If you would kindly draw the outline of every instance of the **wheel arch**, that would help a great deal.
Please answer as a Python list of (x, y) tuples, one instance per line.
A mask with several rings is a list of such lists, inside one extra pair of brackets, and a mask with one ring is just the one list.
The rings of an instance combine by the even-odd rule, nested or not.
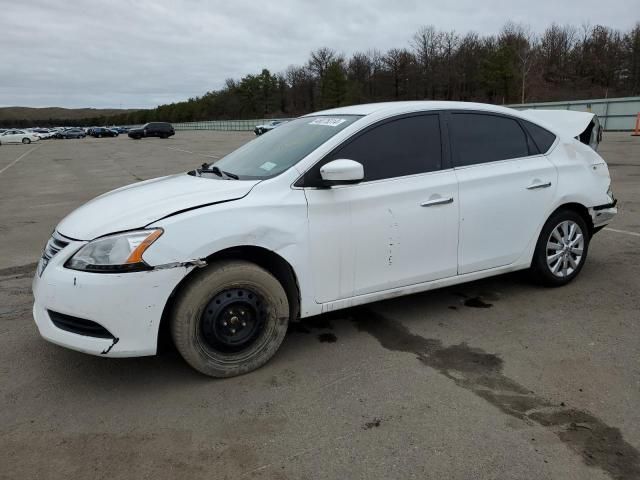
[(564, 210), (568, 210), (573, 211), (581, 216), (585, 222), (589, 230), (589, 236), (592, 236), (594, 232), (594, 227), (592, 218), (587, 207), (580, 203), (576, 202), (567, 202), (557, 207), (547, 218), (548, 219), (553, 215), (559, 211)]
[[(289, 304), (290, 321), (298, 321), (300, 314), (301, 295), (299, 281), (294, 269), (289, 262), (277, 253), (263, 247), (248, 245), (227, 248), (214, 253), (205, 258), (207, 265), (223, 260), (244, 260), (252, 262), (268, 271), (278, 280), (285, 290)], [(176, 295), (191, 279), (193, 274), (198, 269), (194, 269), (178, 283), (167, 300), (161, 318), (158, 333), (157, 346), (159, 350), (171, 342), (170, 325), (170, 318)]]

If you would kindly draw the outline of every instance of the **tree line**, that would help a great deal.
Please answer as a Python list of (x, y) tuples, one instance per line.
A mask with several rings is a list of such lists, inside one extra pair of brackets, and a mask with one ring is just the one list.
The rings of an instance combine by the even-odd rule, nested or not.
[(289, 66), (284, 72), (273, 73), (266, 69), (239, 79), (227, 79), (222, 88), (188, 100), (159, 106), (155, 109), (135, 111), (102, 119), (88, 119), (87, 123), (141, 124), (150, 121), (184, 122), (204, 120), (291, 117), (317, 110), (345, 105), (380, 101), (425, 99), (475, 101), (500, 104), (640, 95), (640, 22), (626, 32), (599, 25), (584, 25), (580, 26), (552, 24), (541, 33), (534, 32), (527, 26), (508, 21), (496, 35), (483, 35), (440, 30), (433, 26), (425, 26), (413, 35), (405, 46), (382, 51), (372, 49), (347, 56), (334, 49), (325, 47), (312, 51), (306, 64)]

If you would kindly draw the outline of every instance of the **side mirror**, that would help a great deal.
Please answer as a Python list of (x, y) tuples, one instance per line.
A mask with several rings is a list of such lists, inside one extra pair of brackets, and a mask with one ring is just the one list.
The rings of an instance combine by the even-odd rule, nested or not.
[(324, 184), (328, 186), (360, 183), (364, 178), (364, 169), (362, 164), (353, 160), (345, 159), (337, 159), (326, 164), (320, 168), (320, 174)]

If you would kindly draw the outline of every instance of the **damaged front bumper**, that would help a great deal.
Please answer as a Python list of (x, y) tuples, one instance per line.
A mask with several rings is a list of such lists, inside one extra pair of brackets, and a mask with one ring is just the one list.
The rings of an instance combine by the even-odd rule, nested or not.
[(196, 266), (192, 264), (177, 264), (147, 271), (118, 274), (90, 273), (63, 268), (65, 261), (85, 242), (72, 242), (51, 259), (44, 269), (33, 280), (34, 307), (33, 313), (36, 324), (43, 338), (58, 345), (93, 355), (106, 355), (112, 357), (124, 357), (154, 355), (157, 349), (158, 330), (163, 311), (169, 297), (177, 285)]

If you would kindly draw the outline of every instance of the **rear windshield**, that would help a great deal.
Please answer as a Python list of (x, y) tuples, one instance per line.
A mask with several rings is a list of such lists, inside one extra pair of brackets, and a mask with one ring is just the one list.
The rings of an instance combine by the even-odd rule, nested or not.
[(348, 126), (358, 120), (362, 116), (350, 115), (341, 116), (316, 116), (299, 118), (283, 124), (253, 140), (216, 162), (215, 166), (222, 170), (236, 175), (241, 179), (263, 179), (276, 176), (294, 165), (329, 139)]

